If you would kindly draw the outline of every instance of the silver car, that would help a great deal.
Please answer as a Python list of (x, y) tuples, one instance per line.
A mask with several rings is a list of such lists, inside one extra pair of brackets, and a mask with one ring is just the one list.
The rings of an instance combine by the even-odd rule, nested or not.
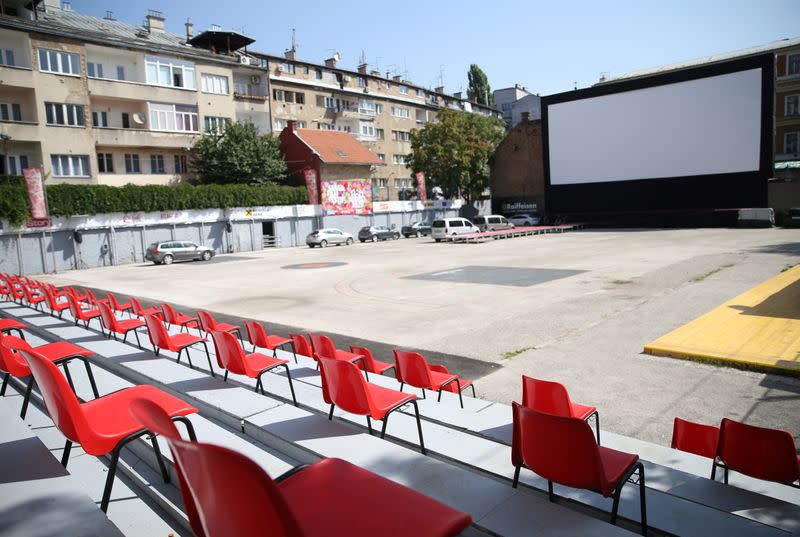
[(175, 261), (192, 260), (199, 260), (208, 261), (213, 257), (214, 253), (212, 248), (194, 243), (189, 241), (165, 241), (161, 242), (153, 243), (147, 248), (144, 258), (157, 264), (171, 264)]
[(351, 245), (354, 241), (353, 235), (335, 228), (325, 228), (312, 231), (306, 238), (306, 244), (311, 248), (318, 246), (324, 248), (329, 245), (339, 245), (343, 244), (347, 245)]

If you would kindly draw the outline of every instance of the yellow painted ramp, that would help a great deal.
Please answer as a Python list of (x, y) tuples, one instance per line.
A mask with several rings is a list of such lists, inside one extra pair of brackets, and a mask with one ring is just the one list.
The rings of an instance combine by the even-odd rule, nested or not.
[(800, 264), (744, 293), (690, 322), (646, 345), (643, 350), (648, 354), (720, 363), (736, 367), (800, 376)]

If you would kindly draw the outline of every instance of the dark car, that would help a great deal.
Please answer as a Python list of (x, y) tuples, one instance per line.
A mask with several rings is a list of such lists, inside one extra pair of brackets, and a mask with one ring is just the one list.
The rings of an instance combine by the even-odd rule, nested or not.
[(369, 241), (377, 242), (379, 240), (395, 240), (400, 238), (400, 233), (394, 229), (391, 229), (385, 226), (365, 226), (358, 232), (358, 238), (362, 243)]
[(431, 231), (431, 224), (428, 222), (422, 221), (420, 222), (413, 222), (410, 224), (402, 227), (401, 232), (404, 237), (408, 238), (412, 236), (421, 237), (430, 235)]
[(195, 260), (199, 260), (207, 261), (213, 257), (214, 253), (212, 248), (194, 243), (189, 241), (165, 241), (161, 242), (153, 243), (147, 248), (144, 258), (157, 264), (164, 264), (169, 265), (174, 261)]

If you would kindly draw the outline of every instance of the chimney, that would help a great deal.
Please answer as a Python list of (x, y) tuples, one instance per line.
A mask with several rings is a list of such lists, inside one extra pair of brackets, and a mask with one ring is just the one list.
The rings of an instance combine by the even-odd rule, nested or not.
[(193, 23), (192, 23), (190, 18), (187, 18), (187, 20), (185, 24), (186, 33), (186, 37), (187, 41), (191, 39), (193, 36)]
[(400, 83), (402, 80), (402, 76), (400, 75), (396, 75), (392, 77), (393, 81)]
[(440, 94), (444, 93), (444, 86), (437, 86), (439, 87), (435, 87), (434, 90), (436, 93), (440, 93)]
[(380, 77), (381, 75), (380, 71), (378, 70), (373, 69), (369, 74), (371, 75)]
[(289, 131), (288, 132), (292, 133), (296, 132), (296, 121), (294, 120), (289, 120), (287, 123), (287, 127), (285, 128)]
[(357, 69), (359, 74), (368, 74), (368, 64), (364, 63), (363, 63), (359, 65)]
[(341, 58), (340, 54), (337, 51), (332, 57), (325, 60), (325, 66), (331, 68), (335, 68), (338, 62)]
[(113, 21), (117, 19), (114, 18), (113, 12), (109, 10), (107, 10), (104, 19), (109, 21)]
[(285, 50), (284, 55), (286, 59), (291, 60), (296, 60), (296, 50), (294, 49), (287, 49), (289, 50)]
[(463, 94), (460, 90), (459, 92), (456, 92), (453, 94), (454, 98), (461, 100), (463, 99)]
[(162, 13), (158, 11), (154, 10), (149, 10), (146, 19), (146, 26), (149, 32), (153, 33), (157, 33), (164, 32), (164, 22), (165, 20)]
[(528, 111), (523, 111), (521, 114), (521, 121), (526, 124), (530, 122), (530, 112)]

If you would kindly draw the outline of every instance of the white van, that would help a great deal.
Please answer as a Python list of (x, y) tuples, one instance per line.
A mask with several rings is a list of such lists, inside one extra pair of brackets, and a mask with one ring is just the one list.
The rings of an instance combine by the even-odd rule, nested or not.
[(488, 231), (512, 229), (515, 227), (513, 223), (511, 223), (504, 217), (500, 215), (486, 215), (473, 218), (473, 223), (482, 231)]
[(438, 242), (452, 236), (465, 234), (478, 233), (479, 229), (471, 222), (464, 218), (446, 218), (433, 221), (431, 236)]

